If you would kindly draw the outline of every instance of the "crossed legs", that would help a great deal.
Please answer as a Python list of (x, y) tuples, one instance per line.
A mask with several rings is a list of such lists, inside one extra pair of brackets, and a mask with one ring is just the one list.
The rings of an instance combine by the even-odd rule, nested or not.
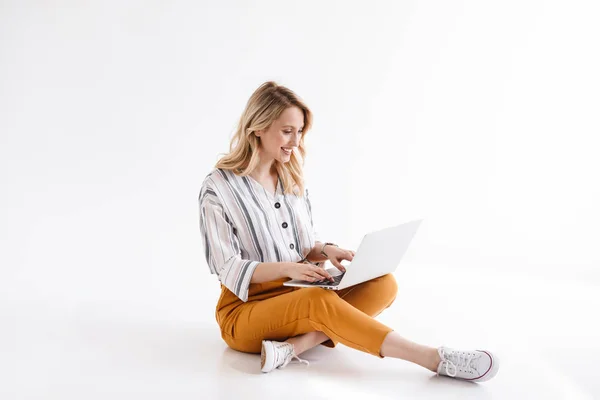
[[(350, 304), (374, 318), (394, 302), (397, 291), (397, 283), (391, 274), (337, 292), (339, 296)], [(384, 357), (400, 358), (420, 365), (436, 373), (440, 359), (437, 349), (419, 344), (406, 339), (394, 331), (390, 331), (386, 336), (381, 345), (380, 354)], [(293, 344), (296, 356), (324, 342), (331, 342), (330, 338), (322, 331), (314, 331), (290, 338), (286, 342)], [(376, 295), (380, 300), (374, 299)]]
[(297, 355), (321, 343), (331, 348), (339, 342), (356, 349), (381, 357), (394, 357), (413, 362), (435, 372), (439, 361), (439, 357), (435, 348), (424, 346), (405, 339), (388, 327), (373, 318), (390, 306), (396, 297), (397, 284), (392, 274), (377, 278), (338, 292), (325, 290), (320, 288), (304, 288), (288, 293), (243, 306), (234, 316), (235, 320), (230, 331), (222, 331), (223, 338), (230, 347), (240, 351), (255, 353), (260, 353), (262, 339), (288, 342), (293, 344)]

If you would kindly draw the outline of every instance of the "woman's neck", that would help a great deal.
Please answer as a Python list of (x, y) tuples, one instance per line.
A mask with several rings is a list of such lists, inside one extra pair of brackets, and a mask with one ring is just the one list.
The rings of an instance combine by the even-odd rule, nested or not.
[(258, 166), (258, 167), (254, 169), (250, 175), (252, 177), (258, 181), (265, 180), (272, 178), (276, 177), (277, 176), (277, 172), (273, 166), (272, 163), (271, 165), (263, 166)]

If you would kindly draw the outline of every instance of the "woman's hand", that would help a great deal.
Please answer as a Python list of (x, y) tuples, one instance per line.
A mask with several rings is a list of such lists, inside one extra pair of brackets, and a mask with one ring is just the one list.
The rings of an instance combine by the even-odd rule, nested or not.
[(285, 270), (285, 275), (293, 279), (298, 280), (303, 280), (311, 282), (319, 281), (324, 280), (333, 280), (333, 277), (323, 268), (310, 263), (290, 263), (286, 271)]
[(339, 270), (343, 272), (347, 271), (341, 263), (341, 261), (344, 260), (352, 261), (354, 257), (355, 253), (354, 251), (341, 248), (334, 246), (329, 245), (325, 247), (324, 251), (328, 256), (329, 261)]

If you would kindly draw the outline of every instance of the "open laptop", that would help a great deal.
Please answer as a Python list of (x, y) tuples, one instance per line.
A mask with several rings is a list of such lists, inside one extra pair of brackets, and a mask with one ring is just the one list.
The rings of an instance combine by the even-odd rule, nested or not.
[(324, 280), (312, 282), (301, 280), (291, 280), (283, 283), (284, 286), (309, 287), (320, 287), (333, 290), (340, 290), (395, 271), (407, 249), (423, 219), (419, 219), (370, 233), (364, 236), (351, 263), (347, 265), (341, 264), (346, 268), (346, 272), (340, 271), (334, 266), (325, 270), (334, 277), (334, 281)]

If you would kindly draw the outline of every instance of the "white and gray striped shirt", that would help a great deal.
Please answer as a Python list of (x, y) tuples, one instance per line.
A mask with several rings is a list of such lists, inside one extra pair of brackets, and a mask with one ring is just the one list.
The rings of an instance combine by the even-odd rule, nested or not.
[(243, 301), (247, 302), (250, 280), (257, 265), (262, 262), (297, 262), (303, 259), (320, 239), (313, 223), (311, 205), (306, 188), (305, 196), (301, 197), (291, 194), (284, 195), (281, 179), (279, 178), (275, 194), (269, 192), (258, 182), (249, 176), (241, 177), (229, 170), (213, 169), (204, 179), (199, 196), (200, 218), (200, 229), (206, 261), (212, 274), (217, 274), (221, 283)]

